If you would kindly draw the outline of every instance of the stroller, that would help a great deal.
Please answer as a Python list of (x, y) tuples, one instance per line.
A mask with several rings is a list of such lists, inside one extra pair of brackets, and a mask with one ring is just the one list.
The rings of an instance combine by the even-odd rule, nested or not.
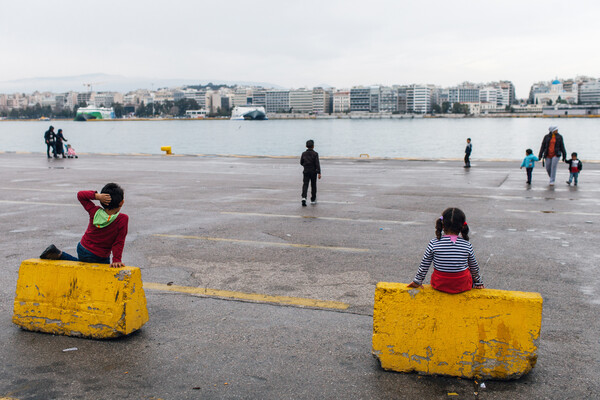
[(65, 145), (65, 146), (67, 158), (78, 158), (78, 157), (74, 149), (70, 144)]

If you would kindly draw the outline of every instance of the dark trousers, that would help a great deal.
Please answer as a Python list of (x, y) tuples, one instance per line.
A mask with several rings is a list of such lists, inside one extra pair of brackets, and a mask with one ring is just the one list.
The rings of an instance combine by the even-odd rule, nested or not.
[(526, 168), (527, 178), (527, 183), (530, 184), (531, 184), (532, 178), (532, 174), (533, 168)]
[(470, 167), (470, 154), (465, 154), (464, 160), (465, 164), (465, 166)]
[(305, 172), (304, 171), (303, 176), (302, 198), (307, 198), (308, 189), (309, 181), (311, 185), (311, 201), (315, 201), (316, 200), (317, 188), (317, 173), (309, 173)]
[(63, 251), (60, 257), (61, 260), (76, 261), (84, 262), (89, 263), (110, 264), (110, 257), (105, 258), (97, 256), (88, 250), (79, 243), (78, 242), (77, 250), (78, 258), (74, 257), (71, 255)]
[(50, 158), (50, 150), (52, 150), (53, 155), (56, 156), (56, 151), (54, 142), (47, 142), (47, 157)]

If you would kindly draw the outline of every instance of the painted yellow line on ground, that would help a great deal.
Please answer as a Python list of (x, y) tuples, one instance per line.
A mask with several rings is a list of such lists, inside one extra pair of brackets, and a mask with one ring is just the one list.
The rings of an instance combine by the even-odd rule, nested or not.
[(201, 236), (182, 235), (160, 234), (155, 234), (152, 236), (182, 239), (190, 239), (212, 241), (231, 242), (235, 243), (254, 244), (276, 246), (289, 247), (302, 248), (321, 249), (338, 251), (361, 252), (369, 252), (369, 249), (359, 248), (354, 248), (331, 246), (323, 246), (306, 244), (288, 243), (257, 241), (237, 239), (209, 237)]
[(600, 216), (600, 213), (586, 212), (565, 212), (561, 211), (545, 210), (518, 210), (508, 209), (504, 211), (510, 212), (521, 213), (536, 213), (557, 214), (572, 215), (593, 216)]
[(270, 303), (303, 307), (322, 308), (344, 310), (348, 308), (350, 304), (334, 301), (327, 301), (296, 297), (278, 296), (254, 293), (248, 293), (233, 291), (221, 290), (206, 288), (172, 285), (149, 282), (143, 282), (143, 288), (145, 289), (183, 293), (200, 296), (223, 298), (264, 303)]
[(74, 207), (79, 206), (75, 204), (59, 203), (40, 202), (26, 201), (18, 201), (4, 200), (0, 200), (0, 203), (9, 204), (23, 204), (40, 205), (61, 206), (70, 206)]
[(221, 212), (221, 214), (238, 215), (248, 216), (271, 217), (285, 218), (308, 219), (332, 220), (335, 221), (345, 221), (375, 223), (386, 223), (406, 225), (420, 225), (420, 222), (412, 221), (383, 220), (372, 219), (354, 219), (350, 218), (328, 217), (307, 216), (297, 215), (268, 214), (262, 213), (231, 212)]

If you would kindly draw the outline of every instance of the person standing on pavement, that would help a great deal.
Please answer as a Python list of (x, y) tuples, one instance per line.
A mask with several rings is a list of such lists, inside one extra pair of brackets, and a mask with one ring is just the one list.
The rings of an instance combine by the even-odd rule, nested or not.
[(66, 158), (66, 157), (63, 145), (63, 141), (65, 142), (69, 141), (63, 136), (62, 129), (58, 129), (57, 134), (56, 132), (55, 149), (56, 156), (61, 155), (62, 155), (62, 158)]
[(317, 177), (321, 180), (321, 171), (318, 153), (314, 151), (314, 141), (309, 139), (306, 143), (307, 150), (302, 153), (300, 163), (304, 168), (303, 175), (302, 198), (302, 206), (306, 206), (309, 181), (311, 184), (311, 204), (316, 204), (317, 186)]
[(467, 138), (467, 145), (465, 149), (465, 155), (464, 160), (465, 164), (464, 168), (469, 168), (471, 167), (470, 162), (470, 157), (472, 150), (471, 138)]
[(52, 150), (53, 155), (55, 158), (57, 157), (56, 152), (55, 143), (56, 135), (54, 132), (54, 127), (50, 126), (48, 130), (45, 132), (44, 136), (45, 142), (47, 146), (47, 158), (51, 158), (50, 153), (51, 148)]
[(549, 178), (549, 185), (554, 187), (559, 160), (562, 158), (564, 163), (566, 160), (566, 153), (563, 138), (558, 132), (558, 126), (549, 126), (549, 132), (543, 139), (538, 157), (540, 159), (544, 159), (546, 168)]

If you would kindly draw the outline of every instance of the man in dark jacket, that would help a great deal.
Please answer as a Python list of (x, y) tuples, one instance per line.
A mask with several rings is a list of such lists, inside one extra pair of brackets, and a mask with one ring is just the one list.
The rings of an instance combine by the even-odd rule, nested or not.
[(566, 161), (566, 153), (563, 138), (558, 132), (558, 127), (554, 126), (549, 126), (549, 133), (544, 138), (538, 156), (539, 159), (545, 159), (545, 166), (550, 179), (548, 184), (552, 187), (555, 183), (556, 173), (560, 157), (564, 161)]
[(316, 204), (317, 184), (317, 177), (321, 180), (321, 171), (318, 153), (314, 151), (314, 141), (309, 139), (306, 143), (307, 150), (301, 154), (300, 164), (304, 167), (303, 176), (302, 199), (302, 206), (306, 206), (308, 187), (309, 181), (311, 184), (311, 204)]
[(51, 158), (50, 154), (50, 150), (52, 149), (53, 155), (56, 159), (57, 155), (56, 154), (55, 141), (56, 135), (54, 132), (54, 127), (50, 126), (48, 130), (45, 132), (44, 136), (45, 142), (47, 145), (47, 158)]
[(470, 162), (470, 157), (472, 150), (471, 138), (467, 138), (467, 144), (465, 150), (465, 155), (464, 160), (465, 164), (464, 168), (469, 168), (471, 167)]

